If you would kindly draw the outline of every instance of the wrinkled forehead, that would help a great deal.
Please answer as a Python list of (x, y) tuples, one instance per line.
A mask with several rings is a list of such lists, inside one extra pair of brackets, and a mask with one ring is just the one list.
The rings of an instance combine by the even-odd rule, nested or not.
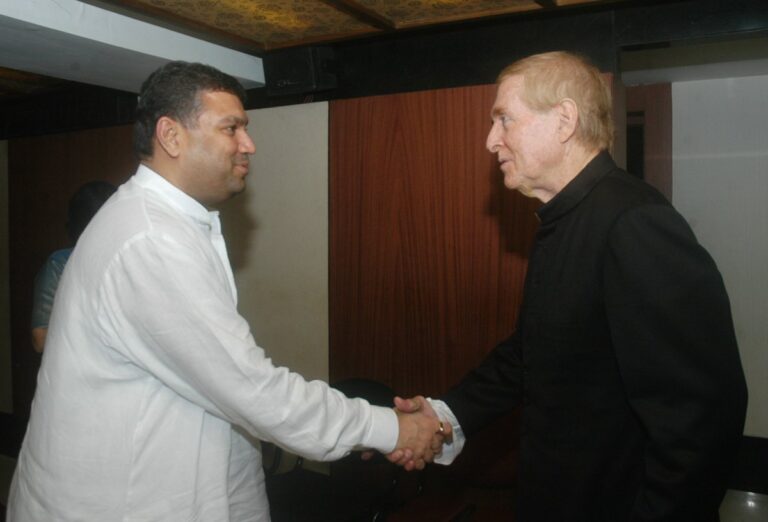
[(520, 75), (513, 75), (502, 78), (497, 85), (496, 97), (491, 112), (492, 117), (507, 112), (515, 105), (520, 104), (527, 106), (522, 98), (522, 94), (524, 87), (524, 78)]

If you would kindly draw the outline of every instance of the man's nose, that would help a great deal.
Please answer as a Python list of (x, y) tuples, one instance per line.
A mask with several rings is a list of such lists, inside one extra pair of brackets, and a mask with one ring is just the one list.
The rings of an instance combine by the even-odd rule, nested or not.
[(240, 142), (240, 150), (242, 153), (251, 154), (255, 153), (256, 147), (255, 149), (255, 144), (246, 131), (242, 131)]
[(489, 152), (494, 153), (498, 152), (500, 138), (499, 127), (497, 122), (494, 122), (491, 127), (488, 134), (486, 141), (486, 147)]

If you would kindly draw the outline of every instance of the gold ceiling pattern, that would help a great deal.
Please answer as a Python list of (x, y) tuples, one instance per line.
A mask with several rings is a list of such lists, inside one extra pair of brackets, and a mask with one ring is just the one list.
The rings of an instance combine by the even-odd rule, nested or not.
[(143, 0), (137, 3), (149, 5), (177, 17), (212, 26), (219, 30), (230, 33), (247, 40), (253, 40), (265, 48), (297, 41), (307, 41), (322, 37), (328, 34), (356, 34), (370, 31), (370, 26), (321, 1), (295, 0), (216, 0), (212, 1), (166, 0)]
[(417, 0), (398, 2), (391, 2), (387, 0), (359, 0), (360, 4), (383, 15), (394, 22), (397, 27), (404, 27), (424, 25), (431, 25), (441, 22), (469, 19), (541, 9), (543, 3), (526, 0)]
[(321, 42), (328, 42), (440, 24), (591, 4), (616, 4), (623, 0), (83, 0), (90, 3), (166, 27), (256, 54), (274, 49)]

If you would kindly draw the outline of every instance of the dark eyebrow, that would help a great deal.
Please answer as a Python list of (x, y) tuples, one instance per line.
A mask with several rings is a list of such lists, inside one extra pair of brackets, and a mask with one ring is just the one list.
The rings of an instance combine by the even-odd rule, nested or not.
[(235, 116), (226, 116), (220, 120), (220, 124), (234, 124), (240, 126), (247, 126), (249, 122), (248, 117), (244, 118)]

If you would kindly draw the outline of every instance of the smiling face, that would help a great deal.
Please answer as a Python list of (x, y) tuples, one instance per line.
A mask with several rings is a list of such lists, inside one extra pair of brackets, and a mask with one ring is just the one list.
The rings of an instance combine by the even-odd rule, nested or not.
[(496, 99), (491, 114), (492, 126), (487, 138), (486, 147), (492, 153), (497, 155), (504, 178), (504, 183), (507, 188), (517, 190), (528, 197), (535, 197), (544, 202), (549, 201), (557, 192), (558, 168), (563, 160), (563, 146), (558, 134), (559, 116), (557, 110), (536, 111), (528, 107), (521, 97), (524, 79), (521, 75), (505, 77), (498, 86)]
[(200, 111), (194, 124), (179, 126), (180, 152), (179, 156), (181, 177), (179, 181), (182, 190), (205, 206), (213, 206), (229, 199), (245, 189), (245, 180), (249, 167), (249, 155), (255, 153), (255, 146), (247, 132), (248, 118), (239, 99), (233, 94), (223, 91), (205, 91), (200, 94)]

